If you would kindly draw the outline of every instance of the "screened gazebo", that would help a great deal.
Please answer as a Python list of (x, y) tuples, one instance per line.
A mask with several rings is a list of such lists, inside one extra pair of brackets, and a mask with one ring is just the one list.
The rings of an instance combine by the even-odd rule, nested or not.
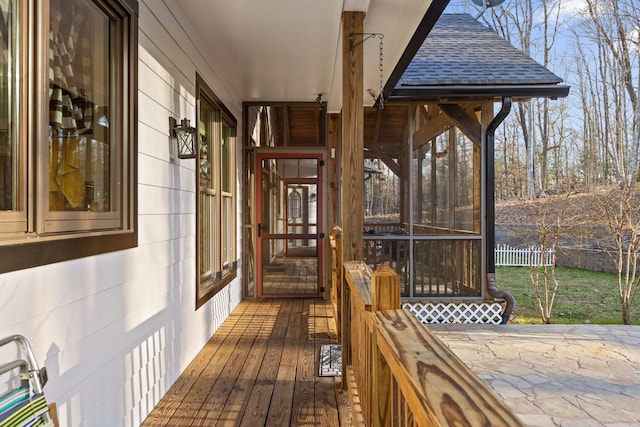
[(494, 238), (494, 131), (509, 113), (512, 103), (538, 97), (566, 97), (569, 89), (560, 78), (521, 52), (468, 14), (443, 14), (412, 58), (400, 63), (384, 89), (388, 96), (383, 109), (376, 106), (365, 110), (364, 146), (365, 166), (379, 170), (379, 174), (365, 180), (364, 258), (373, 269), (386, 261), (400, 276), (402, 297), (410, 299), (461, 299), (482, 300), (505, 295), (496, 289), (493, 254)]

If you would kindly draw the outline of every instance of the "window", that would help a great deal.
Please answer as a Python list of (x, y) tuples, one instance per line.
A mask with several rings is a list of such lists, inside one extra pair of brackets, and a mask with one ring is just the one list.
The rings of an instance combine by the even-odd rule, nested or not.
[(199, 274), (196, 306), (200, 306), (236, 277), (236, 263), (235, 196), (235, 165), (236, 121), (199, 76), (197, 76), (198, 110), (198, 135), (199, 141), (198, 160), (198, 186), (199, 190), (197, 214), (198, 234), (198, 250), (197, 261)]
[(288, 198), (288, 216), (289, 220), (301, 218), (301, 196), (297, 189), (294, 189), (290, 191)]
[(56, 0), (40, 3), (33, 9), (29, 0), (2, 0), (0, 4), (0, 40), (3, 53), (0, 57), (0, 221), (0, 272), (8, 271), (132, 247), (138, 243), (135, 228), (135, 183), (137, 64), (137, 2), (133, 0)]

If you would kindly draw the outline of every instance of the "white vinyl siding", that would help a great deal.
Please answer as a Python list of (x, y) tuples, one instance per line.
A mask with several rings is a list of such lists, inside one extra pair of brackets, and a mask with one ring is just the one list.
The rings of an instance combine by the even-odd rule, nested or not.
[[(137, 121), (134, 125), (138, 133), (137, 214), (138, 246), (133, 248), (0, 274), (0, 336), (21, 333), (30, 340), (39, 363), (47, 367), (50, 379), (44, 389), (48, 400), (57, 404), (60, 426), (138, 426), (242, 299), (240, 277), (236, 278), (198, 309), (194, 309), (196, 270), (196, 161), (177, 159), (175, 143), (169, 138), (168, 117), (195, 119), (195, 72), (202, 74), (235, 116), (242, 116), (239, 97), (225, 89), (233, 86), (218, 77), (229, 74), (224, 70), (211, 68), (211, 64), (199, 56), (196, 43), (207, 43), (187, 33), (177, 20), (180, 16), (172, 1), (139, 0)], [(237, 174), (232, 181), (237, 195)]]

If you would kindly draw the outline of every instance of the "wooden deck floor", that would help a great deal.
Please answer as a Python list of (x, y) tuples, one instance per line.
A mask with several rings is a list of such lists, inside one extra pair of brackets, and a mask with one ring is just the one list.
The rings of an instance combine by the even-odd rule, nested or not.
[(263, 274), (262, 279), (263, 283), (262, 294), (277, 297), (292, 295), (307, 296), (318, 295), (317, 257), (283, 257), (276, 258), (276, 262), (267, 266), (263, 266)]
[(347, 392), (341, 390), (341, 377), (319, 377), (319, 353), (321, 344), (331, 343), (329, 333), (331, 306), (321, 299), (243, 301), (214, 335), (146, 419), (143, 426), (311, 426), (352, 426)]

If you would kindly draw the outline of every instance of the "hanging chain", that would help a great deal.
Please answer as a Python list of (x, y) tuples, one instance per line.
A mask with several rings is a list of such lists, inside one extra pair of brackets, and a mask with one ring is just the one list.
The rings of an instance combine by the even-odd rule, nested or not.
[(383, 75), (383, 41), (384, 35), (380, 33), (378, 36), (380, 41), (379, 44), (379, 71), (380, 87), (379, 91), (378, 100), (380, 106), (380, 110), (384, 108), (384, 95), (383, 90), (384, 92), (383, 80), (384, 76)]
[[(384, 91), (383, 58), (383, 41), (384, 35), (380, 33), (351, 33), (350, 38), (350, 49), (352, 50), (369, 39), (377, 36), (379, 39), (379, 84), (380, 82), (379, 93), (376, 99), (374, 92), (371, 88), (367, 89), (374, 99), (379, 105), (380, 109), (384, 109)], [(355, 40), (355, 35), (363, 36), (363, 39), (357, 42)]]

